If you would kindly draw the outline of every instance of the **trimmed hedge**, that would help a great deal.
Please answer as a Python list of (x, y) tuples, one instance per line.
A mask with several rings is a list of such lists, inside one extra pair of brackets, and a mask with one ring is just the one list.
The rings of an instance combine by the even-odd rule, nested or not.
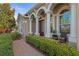
[(12, 56), (13, 54), (12, 44), (13, 40), (16, 40), (14, 39), (19, 38), (19, 33), (18, 32), (14, 32), (12, 33), (6, 33), (0, 34), (0, 56)]
[(69, 46), (68, 44), (60, 43), (55, 40), (52, 40), (50, 39), (37, 36), (29, 35), (30, 36), (26, 36), (26, 42), (30, 43), (32, 45), (38, 49), (40, 50), (47, 55), (54, 56), (79, 56), (79, 51), (78, 51), (74, 48)]

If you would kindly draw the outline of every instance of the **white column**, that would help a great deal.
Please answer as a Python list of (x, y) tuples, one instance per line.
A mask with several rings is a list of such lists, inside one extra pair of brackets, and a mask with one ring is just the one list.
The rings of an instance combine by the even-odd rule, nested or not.
[(77, 4), (77, 48), (79, 52), (79, 4)]
[(56, 20), (57, 18), (57, 35), (60, 35), (60, 21), (59, 16), (58, 14)]
[(24, 34), (24, 26), (22, 21), (21, 28), (21, 32), (23, 36)]
[(47, 23), (47, 29), (46, 27), (47, 31), (45, 36), (48, 37), (52, 36), (50, 34), (50, 11), (47, 11), (47, 20), (46, 25)]
[(20, 34), (20, 23), (18, 23), (18, 31)]
[(70, 30), (70, 34), (69, 41), (75, 43), (76, 43), (77, 36), (76, 35), (76, 4), (71, 4), (71, 21)]
[(44, 24), (45, 26), (44, 31), (45, 29), (44, 34), (46, 38), (47, 26), (47, 22), (46, 24), (47, 20), (46, 21), (47, 17), (45, 17), (45, 23)]
[(30, 34), (32, 34), (32, 20), (30, 18)]
[(20, 34), (22, 34), (22, 22), (20, 25)]
[(36, 19), (36, 33), (34, 34), (39, 35), (39, 21), (37, 20), (39, 20), (37, 16)]
[(19, 32), (21, 35), (21, 23), (19, 23)]

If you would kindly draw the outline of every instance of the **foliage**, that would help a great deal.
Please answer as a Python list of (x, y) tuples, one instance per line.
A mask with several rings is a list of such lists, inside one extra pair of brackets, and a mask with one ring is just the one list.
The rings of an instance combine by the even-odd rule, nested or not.
[(6, 33), (0, 34), (0, 56), (9, 56), (13, 55), (12, 42), (14, 40), (19, 37), (19, 33), (15, 32), (11, 33)]
[(1, 4), (0, 5), (0, 28), (11, 28), (15, 26), (14, 11), (15, 10), (12, 10), (9, 4), (5, 3)]
[(0, 34), (0, 56), (8, 56), (13, 55), (12, 46), (12, 40), (10, 34), (6, 33), (8, 34)]
[(41, 37), (37, 36), (29, 35), (30, 36), (26, 36), (26, 42), (30, 43), (32, 45), (40, 50), (47, 55), (53, 56), (51, 55), (56, 56), (78, 56), (79, 55), (79, 51), (78, 51), (74, 48), (69, 46), (68, 44), (60, 43), (57, 41), (46, 38)]
[(19, 39), (20, 36), (21, 38), (21, 35), (17, 32), (13, 32), (12, 31), (11, 36), (13, 40)]

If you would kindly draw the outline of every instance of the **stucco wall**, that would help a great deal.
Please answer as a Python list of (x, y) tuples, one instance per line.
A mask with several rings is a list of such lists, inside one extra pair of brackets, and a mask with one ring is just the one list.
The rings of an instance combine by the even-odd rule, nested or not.
[(36, 31), (36, 20), (34, 18), (32, 21), (32, 33), (34, 34)]
[(27, 35), (28, 35), (30, 31), (29, 27), (29, 23), (30, 23), (28, 19), (25, 20), (27, 20), (27, 24), (26, 22), (25, 27)]

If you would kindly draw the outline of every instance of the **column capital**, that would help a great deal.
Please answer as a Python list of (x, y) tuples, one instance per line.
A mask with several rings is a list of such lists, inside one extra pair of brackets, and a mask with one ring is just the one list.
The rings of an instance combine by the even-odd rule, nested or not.
[(37, 16), (36, 14), (35, 18), (39, 18), (38, 14)]
[(32, 18), (29, 18), (30, 21), (32, 21)]
[(37, 15), (36, 20), (39, 20), (40, 17), (38, 16)]
[(46, 13), (51, 13), (51, 11), (50, 10), (46, 10)]

